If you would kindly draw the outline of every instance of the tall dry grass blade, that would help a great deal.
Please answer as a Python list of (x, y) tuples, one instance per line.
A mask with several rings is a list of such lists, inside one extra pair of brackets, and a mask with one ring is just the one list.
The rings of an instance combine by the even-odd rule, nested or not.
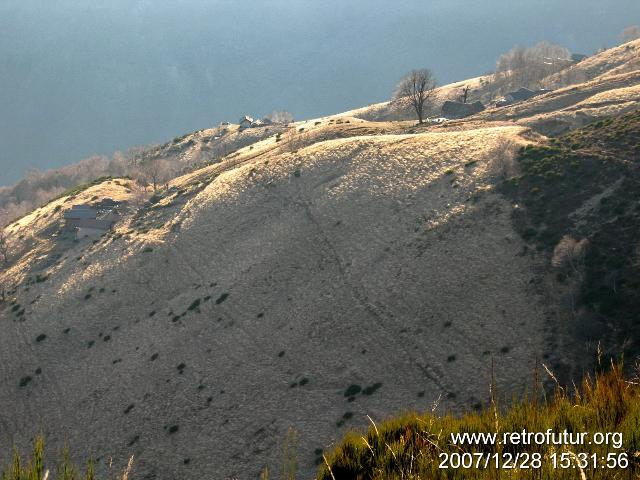
[(490, 392), (491, 403), (494, 415), (495, 429), (496, 432), (499, 432), (499, 421), (497, 405), (495, 393), (495, 378), (494, 359), (492, 355), (491, 360), (491, 379), (489, 388)]
[(368, 442), (364, 436), (361, 436), (361, 437), (363, 441), (370, 451), (372, 455), (372, 457), (375, 457), (375, 454), (371, 446)]
[(326, 465), (332, 480), (336, 480), (331, 468), (331, 467), (324, 454), (322, 456), (324, 461)]
[(587, 480), (587, 478), (583, 468), (580, 465), (580, 461), (578, 457), (574, 452), (570, 451), (568, 451), (569, 455), (571, 456), (575, 463), (575, 465), (579, 470), (581, 480)]
[(121, 480), (128, 480), (132, 469), (133, 464), (134, 456), (132, 455), (129, 460), (126, 468), (123, 473), (121, 477)]
[(564, 392), (564, 388), (561, 386), (559, 381), (555, 375), (553, 373), (546, 365), (547, 364), (542, 363), (543, 368), (544, 368), (547, 373), (555, 383), (558, 390)]
[(434, 414), (438, 407), (441, 401), (442, 395), (441, 393), (440, 393), (437, 399), (432, 403), (431, 412), (433, 414)]
[(534, 411), (537, 410), (537, 398), (538, 376), (538, 361), (537, 354), (534, 359), (534, 368), (533, 375), (532, 390), (532, 394), (533, 398), (532, 399), (533, 403)]
[(376, 435), (379, 436), (379, 432), (377, 427), (375, 423), (369, 415), (366, 415), (369, 421), (370, 421), (374, 428), (376, 432)]
[(385, 443), (385, 445), (391, 453), (395, 461), (396, 460), (397, 462), (397, 457), (395, 453), (392, 448), (387, 444), (389, 443)]
[(265, 467), (261, 473), (260, 476), (260, 480), (269, 480), (269, 471), (268, 467)]

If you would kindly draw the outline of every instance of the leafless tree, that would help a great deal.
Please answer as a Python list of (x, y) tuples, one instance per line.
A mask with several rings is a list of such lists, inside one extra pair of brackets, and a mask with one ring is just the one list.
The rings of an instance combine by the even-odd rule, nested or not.
[(295, 126), (292, 126), (285, 130), (281, 136), (281, 148), (283, 151), (294, 152), (298, 150), (303, 147), (304, 143), (304, 133), (297, 130)]
[(580, 275), (583, 269), (585, 256), (588, 245), (588, 241), (585, 237), (582, 240), (578, 241), (569, 235), (565, 235), (556, 246), (554, 249), (553, 256), (551, 262), (554, 267), (563, 270), (567, 270)]
[[(588, 240), (584, 238), (578, 241), (570, 235), (564, 235), (554, 249), (551, 261), (552, 266), (565, 275), (570, 275), (579, 286), (583, 282), (585, 271), (585, 260), (586, 254), (589, 244)], [(568, 294), (569, 306), (574, 317), (577, 317), (577, 291), (574, 287)], [(612, 283), (612, 288), (615, 292), (615, 277), (608, 279)]]
[(6, 269), (9, 259), (9, 249), (7, 236), (5, 230), (6, 221), (6, 216), (4, 216), (4, 212), (0, 212), (0, 255), (2, 259), (2, 266), (0, 269), (0, 302), (5, 302), (8, 282), (8, 279)]
[(424, 120), (425, 106), (433, 94), (437, 84), (433, 73), (427, 69), (413, 70), (403, 77), (397, 85), (394, 94), (394, 100), (400, 103), (407, 103), (412, 106), (418, 118), (419, 123), (423, 123)]
[(133, 158), (131, 153), (123, 153), (119, 151), (115, 152), (109, 164), (108, 171), (109, 175), (116, 176), (124, 176), (129, 175), (132, 171), (135, 164), (134, 158)]
[(132, 193), (131, 202), (133, 206), (137, 209), (142, 208), (151, 195), (147, 192), (146, 185), (142, 185), (135, 181), (132, 185)]
[(545, 41), (539, 43), (532, 47), (528, 48), (517, 46), (499, 57), (496, 68), (496, 78), (507, 88), (517, 88), (521, 87), (536, 88), (544, 78), (568, 67), (571, 63), (571, 54), (569, 50), (561, 46)]
[(513, 171), (516, 169), (515, 162), (515, 158), (518, 146), (516, 143), (509, 139), (505, 138), (499, 138), (496, 142), (491, 154), (491, 161), (490, 163), (493, 173), (503, 179), (507, 178), (516, 172)]
[(293, 116), (290, 112), (286, 111), (273, 111), (265, 117), (274, 123), (278, 124), (282, 124), (286, 125), (293, 122)]
[[(170, 179), (183, 173), (185, 162), (174, 153), (162, 156), (162, 146), (144, 146), (131, 148), (125, 152), (116, 152), (111, 159), (98, 155), (94, 155), (75, 163), (60, 168), (43, 171), (35, 169), (30, 170), (23, 179), (10, 186), (0, 187), (0, 210), (6, 211), (9, 221), (18, 218), (56, 197), (71, 187), (85, 184), (104, 176), (131, 176), (146, 185), (155, 183), (156, 188)], [(152, 159), (158, 159), (158, 163), (154, 164)]]
[(0, 257), (3, 265), (7, 265), (9, 261), (10, 252), (9, 245), (8, 236), (5, 228), (9, 223), (11, 219), (8, 215), (8, 212), (5, 210), (0, 210)]
[(0, 257), (4, 265), (7, 265), (9, 261), (9, 248), (8, 239), (6, 234), (3, 228), (0, 231)]
[(640, 26), (636, 25), (628, 27), (624, 29), (620, 36), (623, 44), (640, 38)]
[(150, 185), (155, 193), (159, 186), (166, 183), (171, 175), (169, 162), (163, 159), (150, 159), (141, 161), (138, 165), (137, 171), (134, 174), (134, 178), (142, 185)]
[(463, 88), (461, 96), (462, 103), (467, 103), (469, 91), (470, 91), (470, 87), (467, 85)]
[(7, 288), (3, 279), (0, 279), (0, 302), (6, 302), (7, 300)]
[(550, 79), (544, 82), (544, 86), (547, 88), (556, 88), (585, 82), (589, 79), (587, 72), (579, 68), (568, 68), (563, 70), (556, 76), (548, 78)]

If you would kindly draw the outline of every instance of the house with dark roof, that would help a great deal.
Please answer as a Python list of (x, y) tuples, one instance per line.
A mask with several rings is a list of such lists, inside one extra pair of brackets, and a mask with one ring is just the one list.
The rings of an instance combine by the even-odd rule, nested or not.
[(453, 101), (445, 101), (442, 107), (442, 115), (447, 118), (463, 118), (480, 112), (484, 110), (485, 106), (481, 102), (477, 101), (473, 103), (465, 103)]
[(73, 205), (71, 209), (67, 210), (63, 213), (63, 217), (65, 222), (65, 227), (71, 230), (75, 229), (81, 221), (95, 219), (98, 213), (98, 210), (86, 204), (80, 205)]
[(254, 119), (251, 117), (245, 115), (239, 122), (240, 129), (243, 130), (247, 128), (251, 128), (252, 124), (254, 123)]
[(104, 199), (100, 205), (105, 208), (98, 209), (86, 204), (74, 205), (68, 210), (63, 213), (64, 223), (65, 229), (75, 232), (77, 239), (88, 237), (97, 237), (112, 229), (113, 225), (118, 221), (119, 215), (115, 209), (117, 203), (110, 199)]
[(542, 89), (536, 90), (534, 91), (527, 88), (522, 87), (515, 91), (507, 93), (504, 97), (504, 100), (509, 104), (527, 100), (546, 93), (550, 90)]
[(88, 219), (79, 221), (75, 229), (76, 237), (78, 239), (89, 237), (93, 238), (101, 236), (112, 228), (115, 221), (115, 219), (101, 218), (103, 219)]

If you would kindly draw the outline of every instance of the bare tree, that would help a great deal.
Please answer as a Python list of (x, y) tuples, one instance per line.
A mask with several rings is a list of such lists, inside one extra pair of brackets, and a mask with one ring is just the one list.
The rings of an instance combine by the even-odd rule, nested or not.
[(546, 77), (567, 68), (571, 63), (571, 54), (569, 50), (561, 46), (545, 41), (539, 43), (532, 47), (528, 48), (517, 46), (499, 57), (496, 68), (496, 78), (503, 84), (504, 88), (516, 88), (520, 87), (535, 88), (539, 86), (541, 81)]
[(281, 148), (283, 151), (294, 152), (298, 150), (303, 147), (304, 134), (300, 130), (299, 132), (295, 126), (292, 126), (285, 130), (281, 136), (281, 142), (282, 140)]
[(522, 83), (522, 73), (526, 65), (526, 50), (524, 47), (516, 46), (506, 53), (500, 56), (497, 61), (496, 72), (496, 77), (507, 86)]
[(565, 235), (555, 247), (551, 262), (554, 267), (563, 270), (567, 270), (580, 275), (584, 268), (584, 264), (585, 256), (588, 245), (588, 240), (584, 238), (578, 241), (569, 235)]
[(462, 93), (460, 98), (462, 101), (462, 103), (467, 103), (469, 91), (470, 91), (470, 87), (467, 85), (463, 88)]
[(141, 161), (138, 166), (136, 173), (135, 171), (134, 177), (140, 184), (145, 186), (150, 184), (154, 192), (158, 189), (158, 186), (167, 182), (170, 176), (170, 167), (168, 162), (163, 159), (151, 159), (149, 160)]
[(0, 302), (6, 302), (7, 300), (7, 288), (5, 282), (5, 281), (0, 279)]
[(420, 70), (413, 70), (402, 78), (397, 85), (394, 95), (395, 102), (403, 103), (407, 103), (413, 107), (418, 118), (419, 123), (422, 124), (424, 119), (425, 106), (433, 94), (437, 83), (433, 74), (429, 69), (422, 69)]
[(9, 248), (7, 236), (3, 228), (0, 231), (0, 258), (2, 259), (2, 263), (6, 266), (9, 262)]
[(146, 185), (139, 184), (137, 181), (132, 183), (131, 188), (132, 186), (132, 191), (131, 202), (133, 206), (137, 209), (142, 208), (151, 195), (147, 192)]
[(624, 29), (620, 36), (623, 44), (640, 38), (640, 26), (636, 25), (628, 27)]
[(0, 210), (0, 257), (3, 265), (7, 265), (9, 261), (10, 252), (9, 247), (8, 236), (6, 232), (5, 228), (11, 220), (8, 212), (4, 210)]
[(273, 111), (265, 117), (274, 123), (278, 124), (282, 124), (286, 125), (293, 122), (293, 116), (290, 112), (286, 111)]
[(5, 302), (7, 298), (7, 293), (9, 278), (8, 279), (6, 268), (9, 262), (9, 248), (7, 235), (5, 229), (9, 219), (6, 211), (0, 211), (0, 256), (2, 259), (2, 268), (0, 268), (0, 302)]
[(514, 162), (517, 151), (518, 145), (510, 139), (502, 137), (495, 142), (495, 145), (490, 154), (491, 156), (490, 168), (494, 174), (503, 179), (507, 178), (514, 173), (516, 167)]

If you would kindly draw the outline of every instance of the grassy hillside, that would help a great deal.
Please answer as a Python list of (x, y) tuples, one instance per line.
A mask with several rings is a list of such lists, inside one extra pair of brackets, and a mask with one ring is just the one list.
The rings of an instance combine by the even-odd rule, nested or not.
[(640, 71), (634, 71), (612, 75), (604, 75), (583, 83), (566, 86), (526, 101), (503, 107), (490, 108), (470, 118), (475, 120), (494, 121), (513, 121), (519, 124), (528, 126), (546, 135), (560, 135), (584, 126), (591, 122), (631, 112), (637, 108), (638, 96), (637, 86), (640, 82)]
[[(517, 157), (521, 174), (506, 181), (499, 189), (514, 203), (513, 218), (516, 229), (526, 243), (523, 253), (537, 252), (548, 257), (549, 265), (540, 275), (547, 277), (576, 333), (586, 340), (608, 339), (604, 346), (613, 351), (623, 348), (632, 359), (639, 352), (640, 328), (637, 321), (640, 310), (640, 187), (640, 111), (594, 123), (584, 128), (550, 140), (548, 145), (524, 146)], [(479, 412), (470, 412), (463, 416), (408, 413), (373, 426), (366, 432), (349, 431), (333, 452), (325, 456), (317, 478), (323, 480), (360, 479), (479, 478), (620, 478), (621, 468), (601, 468), (604, 459), (626, 453), (630, 462), (624, 478), (636, 478), (640, 471), (640, 388), (636, 379), (628, 382), (623, 379), (621, 367), (615, 366), (608, 372), (586, 378), (580, 387), (568, 390), (558, 387), (551, 398), (539, 401), (537, 381), (532, 395), (522, 397), (507, 408), (492, 402)], [(587, 445), (581, 446), (456, 446), (450, 442), (452, 432), (494, 432), (545, 431), (550, 428), (554, 431), (589, 432), (620, 432), (624, 441), (622, 448)], [(496, 454), (541, 453), (541, 469), (518, 469), (498, 471), (494, 468), (441, 469), (439, 455), (444, 452)], [(575, 455), (581, 452), (597, 456), (596, 468), (592, 463), (580, 469)], [(553, 468), (553, 458), (558, 462), (564, 452), (570, 468)]]
[[(507, 410), (492, 401), (481, 412), (471, 412), (461, 417), (433, 412), (422, 414), (409, 413), (373, 426), (365, 432), (351, 431), (334, 450), (322, 459), (323, 463), (317, 476), (318, 480), (475, 479), (568, 479), (583, 478), (596, 479), (637, 478), (640, 473), (640, 387), (637, 382), (625, 382), (619, 366), (614, 366), (609, 372), (585, 378), (580, 387), (570, 392), (559, 387), (551, 399), (537, 401), (537, 384), (534, 382), (534, 395), (515, 401)], [(484, 443), (479, 445), (457, 444), (452, 441), (451, 433), (475, 433), (498, 432), (498, 438), (504, 439), (504, 434), (514, 432), (546, 432), (549, 428), (554, 432), (587, 432), (585, 445), (551, 445), (544, 440), (541, 445), (527, 445), (505, 442), (501, 445)], [(445, 453), (453, 456), (447, 465), (455, 464), (458, 453), (474, 460), (469, 468), (441, 468)], [(621, 434), (621, 444), (596, 445), (598, 433), (615, 432)], [(508, 467), (508, 459), (515, 459), (517, 454), (519, 468)], [(483, 464), (488, 455), (491, 460), (486, 468)], [(499, 458), (500, 469), (495, 468), (495, 458)]]
[(520, 152), (519, 159), (522, 175), (507, 182), (503, 189), (506, 195), (521, 206), (513, 212), (516, 228), (531, 247), (547, 252), (553, 261), (549, 271), (553, 277), (553, 288), (563, 297), (571, 312), (571, 320), (586, 340), (609, 339), (608, 347), (616, 351), (624, 345), (632, 355), (640, 352), (640, 325), (637, 320), (640, 309), (640, 248), (638, 241), (640, 234), (640, 111), (630, 114), (597, 122), (551, 141), (547, 146), (527, 146)]
[[(242, 150), (238, 155), (171, 181), (168, 189), (138, 206), (126, 180), (111, 180), (84, 190), (72, 201), (61, 197), (7, 229), (14, 253), (8, 274), (10, 297), (0, 308), (2, 322), (0, 380), (1, 421), (6, 423), (4, 445), (18, 444), (22, 449), (41, 427), (53, 452), (69, 441), (74, 460), (96, 454), (96, 473), (104, 474), (106, 457), (136, 457), (136, 475), (169, 478), (253, 478), (266, 466), (280, 465), (282, 436), (291, 426), (299, 430), (298, 463), (300, 478), (310, 478), (316, 469), (314, 452), (352, 426), (366, 425), (366, 413), (378, 417), (406, 408), (422, 409), (440, 395), (444, 408), (459, 409), (478, 403), (486, 392), (486, 380), (474, 374), (492, 351), (502, 370), (497, 382), (502, 392), (520, 391), (527, 382), (529, 360), (535, 352), (555, 354), (547, 343), (546, 321), (540, 299), (529, 290), (531, 259), (516, 256), (524, 246), (511, 227), (509, 203), (489, 190), (494, 180), (492, 157), (505, 144), (526, 146), (529, 132), (518, 126), (396, 134), (385, 133), (394, 126), (330, 120), (298, 126), (297, 152), (272, 139)], [(129, 203), (115, 229), (99, 238), (74, 241), (49, 234), (59, 230), (62, 212), (71, 204), (98, 201), (105, 196)]]
[[(446, 431), (495, 428), (495, 411), (481, 409), (487, 394), (487, 376), (477, 372), (493, 358), (496, 364), (495, 390), (505, 398), (531, 385), (530, 364), (539, 356), (558, 374), (581, 376), (584, 367), (582, 346), (606, 337), (605, 351), (637, 352), (638, 270), (638, 149), (640, 113), (605, 120), (550, 141), (526, 125), (536, 115), (576, 117), (588, 107), (607, 115), (636, 104), (640, 74), (631, 72), (557, 91), (508, 108), (445, 124), (415, 126), (414, 122), (370, 122), (348, 115), (300, 121), (283, 131), (202, 130), (147, 151), (146, 161), (168, 162), (182, 173), (153, 192), (126, 178), (111, 178), (71, 190), (4, 228), (8, 258), (0, 278), (7, 295), (0, 304), (0, 384), (0, 463), (9, 461), (7, 444), (25, 448), (36, 431), (44, 431), (53, 452), (70, 440), (74, 460), (96, 453), (96, 473), (106, 474), (108, 456), (137, 458), (136, 472), (144, 478), (250, 478), (281, 462), (280, 440), (292, 427), (299, 431), (297, 461), (299, 475), (309, 479), (323, 460), (319, 452), (350, 428), (367, 426), (367, 414), (379, 419), (403, 409), (424, 410), (437, 397), (444, 412), (480, 411), (462, 418), (405, 416), (381, 427), (367, 447), (349, 439), (327, 460), (339, 470), (342, 460), (364, 470), (350, 478), (391, 478), (403, 471), (397, 455), (421, 448), (418, 425), (426, 419)], [(562, 425), (632, 430), (636, 390), (622, 391), (622, 378), (615, 372), (583, 386), (585, 415), (570, 409), (564, 392), (540, 407), (524, 400), (498, 416), (501, 431), (524, 423), (533, 426)], [(122, 203), (122, 216), (112, 230), (97, 238), (77, 239), (64, 225), (63, 212), (73, 204), (99, 202), (107, 197)], [(620, 402), (617, 419), (588, 417), (605, 397)], [(426, 453), (422, 476), (434, 476)]]

